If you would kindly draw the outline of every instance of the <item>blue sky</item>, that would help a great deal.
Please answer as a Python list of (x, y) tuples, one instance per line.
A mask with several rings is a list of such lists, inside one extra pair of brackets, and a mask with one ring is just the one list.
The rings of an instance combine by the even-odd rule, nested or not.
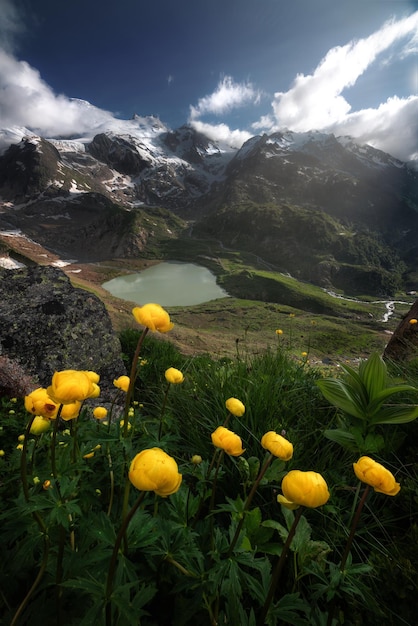
[(287, 128), (302, 131), (313, 128), (341, 134), (350, 134), (405, 159), (418, 159), (418, 1), (406, 0), (99, 0), (0, 0), (0, 127), (20, 126), (47, 136), (85, 133), (115, 118), (128, 119), (132, 114), (157, 116), (173, 129), (187, 122), (213, 137), (237, 146), (251, 135)]

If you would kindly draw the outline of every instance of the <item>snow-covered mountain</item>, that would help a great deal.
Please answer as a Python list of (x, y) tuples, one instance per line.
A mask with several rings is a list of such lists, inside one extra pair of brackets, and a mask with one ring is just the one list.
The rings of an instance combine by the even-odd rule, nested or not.
[[(162, 209), (169, 215), (195, 222), (194, 232), (210, 236), (231, 247), (236, 244), (256, 252), (270, 250), (270, 261), (284, 263), (277, 250), (289, 250), (289, 259), (298, 247), (298, 229), (304, 223), (320, 222), (315, 241), (309, 241), (309, 228), (304, 235), (307, 245), (317, 246), (313, 260), (321, 257), (359, 263), (360, 255), (352, 253), (358, 243), (354, 236), (362, 233), (382, 242), (382, 247), (373, 245), (373, 264), (379, 263), (378, 254), (384, 255), (388, 273), (398, 257), (413, 272), (418, 260), (418, 172), (391, 156), (368, 145), (359, 145), (353, 139), (314, 131), (303, 133), (289, 131), (253, 137), (239, 149), (217, 143), (187, 125), (171, 131), (157, 117), (134, 117), (127, 121), (112, 119), (111, 125), (95, 126), (95, 132), (82, 137), (58, 137), (42, 138), (24, 129), (4, 129), (0, 134), (3, 144), (9, 143), (0, 157), (0, 229), (18, 228), (44, 245), (79, 256), (91, 237), (99, 236), (107, 242), (106, 254), (127, 256), (145, 250), (155, 223), (147, 214)], [(267, 212), (258, 207), (271, 207), (282, 216), (267, 237), (256, 238), (259, 219), (266, 219)], [(326, 249), (330, 239), (323, 234), (328, 229), (345, 232), (345, 242), (341, 236), (331, 252)], [(283, 215), (293, 210), (292, 233), (283, 227)], [(132, 228), (132, 218), (142, 212), (141, 227)], [(167, 233), (181, 229), (178, 223), (166, 226)], [(249, 214), (242, 223), (244, 207)], [(307, 268), (304, 275), (313, 280)], [(367, 264), (366, 252), (361, 263)]]

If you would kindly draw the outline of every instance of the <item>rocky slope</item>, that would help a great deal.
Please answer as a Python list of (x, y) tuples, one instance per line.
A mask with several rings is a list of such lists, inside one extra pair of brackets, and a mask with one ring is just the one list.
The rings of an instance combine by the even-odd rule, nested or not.
[(327, 287), (347, 288), (353, 292), (391, 293), (400, 287), (415, 288), (418, 253), (418, 173), (394, 158), (369, 146), (360, 146), (350, 139), (316, 132), (304, 133), (288, 132), (252, 137), (239, 151), (217, 144), (187, 126), (171, 131), (156, 118), (134, 118), (118, 132), (101, 133), (92, 138), (50, 139), (28, 136), (8, 148), (0, 158), (0, 230), (19, 230), (52, 251), (69, 258), (96, 259), (158, 255), (158, 245), (163, 239), (185, 236), (187, 223), (194, 223), (186, 232), (193, 237), (211, 237), (229, 248), (252, 251), (280, 270)]

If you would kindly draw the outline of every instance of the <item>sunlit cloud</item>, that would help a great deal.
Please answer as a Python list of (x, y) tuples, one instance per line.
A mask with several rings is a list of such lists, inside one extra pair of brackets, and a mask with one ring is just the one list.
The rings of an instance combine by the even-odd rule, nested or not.
[(206, 115), (210, 114), (219, 116), (228, 113), (233, 109), (251, 103), (259, 103), (260, 95), (253, 87), (250, 83), (235, 83), (231, 76), (226, 76), (219, 82), (215, 91), (211, 94), (203, 97), (199, 99), (197, 106), (190, 105), (190, 120), (194, 120)]
[(19, 61), (13, 56), (0, 49), (0, 118), (3, 127), (18, 126), (27, 127), (32, 131), (48, 137), (81, 133), (113, 119), (112, 114), (96, 107), (84, 101), (69, 98), (64, 95), (56, 95), (53, 91), (40, 76), (39, 72), (24, 61)]
[(196, 131), (203, 134), (212, 140), (229, 146), (232, 148), (240, 148), (244, 142), (251, 138), (251, 133), (237, 129), (231, 130), (226, 123), (214, 124), (206, 123), (199, 120), (194, 120), (190, 123)]
[[(403, 98), (392, 97), (375, 109), (371, 108), (354, 112), (344, 92), (355, 84), (359, 77), (365, 73), (382, 53), (391, 51), (391, 47), (402, 42), (403, 46), (397, 53), (397, 58), (405, 58), (417, 51), (418, 45), (418, 11), (398, 21), (392, 20), (386, 23), (377, 31), (368, 37), (333, 48), (328, 52), (311, 75), (298, 74), (288, 92), (275, 92), (272, 104), (272, 112), (253, 124), (253, 129), (271, 131), (286, 128), (301, 132), (313, 129), (330, 131), (336, 134), (349, 134), (406, 160), (416, 151), (417, 134), (412, 131), (416, 127), (417, 103), (415, 98)], [(406, 135), (410, 140), (404, 142)]]

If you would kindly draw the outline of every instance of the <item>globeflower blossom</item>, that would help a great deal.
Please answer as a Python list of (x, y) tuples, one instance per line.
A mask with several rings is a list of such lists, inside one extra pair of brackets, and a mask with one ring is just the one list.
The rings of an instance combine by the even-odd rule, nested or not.
[(183, 373), (179, 370), (173, 367), (169, 367), (165, 372), (165, 377), (167, 381), (168, 382), (172, 384), (178, 384), (183, 382), (184, 381), (184, 377)]
[(227, 409), (228, 409), (231, 414), (237, 417), (241, 417), (245, 412), (245, 406), (239, 399), (232, 397), (227, 400), (225, 404)]
[(155, 332), (156, 331), (163, 333), (169, 332), (173, 328), (174, 324), (170, 320), (169, 314), (158, 304), (148, 303), (141, 307), (133, 307), (132, 313), (136, 321), (150, 330)]
[(313, 471), (309, 471), (291, 470), (283, 479), (281, 486), (283, 495), (277, 495), (277, 501), (288, 509), (295, 509), (302, 505), (309, 508), (316, 508), (326, 503), (330, 496), (327, 484), (322, 475)]
[(395, 478), (391, 472), (379, 463), (367, 456), (362, 456), (357, 462), (353, 464), (354, 471), (358, 479), (374, 488), (375, 491), (381, 493), (391, 496), (397, 495), (400, 490), (400, 484), (396, 482)]
[(180, 487), (182, 480), (182, 476), (178, 471), (178, 467), (175, 460), (160, 448), (154, 447), (155, 448), (146, 449), (136, 455), (131, 463), (129, 471), (129, 480), (136, 488), (142, 491), (153, 491), (159, 496), (166, 497), (177, 492)]
[(78, 401), (82, 402), (88, 398), (97, 397), (100, 393), (100, 389), (94, 379), (98, 380), (97, 375), (93, 372), (74, 370), (62, 370), (64, 371), (55, 372), (52, 378), (51, 386), (46, 389), (48, 394), (57, 404), (69, 404)]
[(78, 417), (81, 409), (82, 404), (79, 400), (74, 402), (63, 405), (62, 406), (60, 415), (61, 419), (65, 421), (69, 421)]
[(55, 419), (58, 409), (58, 405), (54, 403), (48, 394), (46, 388), (37, 388), (29, 394), (25, 396), (24, 403), (26, 410), (34, 415), (45, 417), (51, 419)]
[(113, 385), (118, 388), (125, 392), (127, 392), (129, 388), (130, 383), (130, 379), (127, 375), (123, 375), (113, 380)]
[(262, 447), (270, 452), (270, 453), (283, 461), (287, 461), (291, 459), (293, 455), (293, 444), (287, 440), (287, 439), (273, 431), (269, 431), (262, 436), (261, 443)]
[(245, 452), (242, 446), (242, 441), (240, 437), (228, 429), (220, 425), (211, 435), (212, 442), (214, 446), (223, 450), (231, 456), (239, 456)]

